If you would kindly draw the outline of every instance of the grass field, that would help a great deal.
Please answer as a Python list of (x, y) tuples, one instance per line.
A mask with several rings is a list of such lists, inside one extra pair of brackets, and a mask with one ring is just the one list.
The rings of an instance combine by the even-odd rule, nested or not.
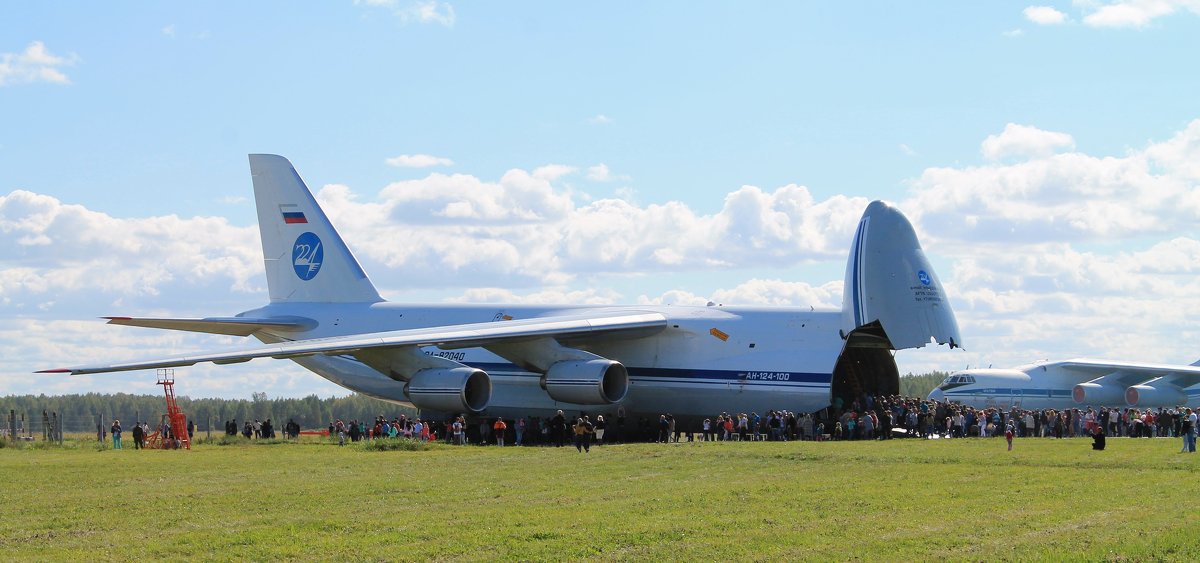
[(433, 446), (425, 451), (378, 451), (320, 443), (233, 445), (200, 444), (190, 451), (97, 450), (94, 443), (80, 442), (61, 448), (0, 448), (0, 492), (5, 514), (0, 523), (0, 552), (6, 560), (250, 559), (255, 560), (823, 560), (918, 560), (941, 559), (1200, 560), (1200, 454), (1179, 454), (1179, 439), (1111, 439), (1108, 451), (1092, 452), (1089, 440), (1019, 439), (1010, 453), (1000, 438), (960, 440), (810, 443), (699, 443), (605, 446), (585, 455), (572, 449)]

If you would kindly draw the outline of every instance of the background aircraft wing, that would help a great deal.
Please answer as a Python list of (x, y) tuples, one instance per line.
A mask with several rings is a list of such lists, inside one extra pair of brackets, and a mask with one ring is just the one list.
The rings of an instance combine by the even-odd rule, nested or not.
[(639, 338), (659, 332), (667, 326), (667, 319), (663, 314), (637, 311), (613, 311), (602, 313), (570, 315), (433, 327), (352, 335), (319, 339), (298, 340), (238, 350), (123, 363), (41, 370), (37, 373), (68, 373), (74, 375), (188, 366), (204, 362), (223, 364), (239, 363), (262, 357), (281, 359), (317, 355), (341, 355), (365, 350), (410, 347), (435, 346), (446, 348), (466, 348), (531, 340), (546, 337), (577, 342), (590, 339)]
[(1200, 383), (1200, 366), (1130, 362), (1117, 362), (1105, 360), (1075, 359), (1058, 363), (1058, 366), (1065, 370), (1078, 373), (1089, 378), (1104, 378), (1125, 385), (1130, 385), (1161, 377), (1166, 378), (1174, 384), (1184, 386)]

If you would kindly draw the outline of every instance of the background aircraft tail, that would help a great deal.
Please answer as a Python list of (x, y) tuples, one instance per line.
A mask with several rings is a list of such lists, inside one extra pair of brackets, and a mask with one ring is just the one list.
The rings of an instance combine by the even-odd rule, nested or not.
[(859, 223), (851, 248), (844, 285), (842, 323), (845, 336), (854, 332), (883, 333), (893, 349), (922, 347), (932, 339), (941, 345), (962, 346), (955, 316), (940, 281), (924, 254), (911, 224), (900, 211), (881, 201), (874, 201), (867, 207)]
[(307, 302), (377, 302), (382, 300), (372, 283), (330, 222), (303, 181), (288, 160), (278, 155), (250, 154), (249, 158), (257, 209), (269, 295), (272, 302), (302, 301)]

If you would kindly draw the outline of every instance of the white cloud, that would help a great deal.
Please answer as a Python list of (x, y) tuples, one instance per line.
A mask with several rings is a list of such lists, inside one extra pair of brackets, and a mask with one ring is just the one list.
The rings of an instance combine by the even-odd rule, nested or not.
[(537, 179), (552, 182), (562, 177), (575, 173), (579, 170), (573, 166), (555, 164), (540, 166), (533, 171), (532, 176)]
[(604, 162), (593, 166), (586, 168), (586, 178), (591, 181), (596, 182), (604, 182), (627, 181), (631, 180), (631, 176), (627, 175), (615, 174)]
[(610, 170), (607, 165), (600, 163), (600, 164), (587, 168), (587, 179), (599, 182), (605, 182), (613, 179)]
[(449, 27), (455, 23), (456, 17), (453, 6), (446, 2), (428, 1), (414, 2), (404, 13), (411, 19), (424, 23), (437, 23)]
[(961, 354), (903, 352), (898, 356), (909, 372), (987, 365), (1008, 366), (1040, 359), (1062, 359), (1081, 356), (1145, 361), (1189, 363), (1200, 355), (1200, 332), (1192, 329), (1191, 311), (1200, 304), (1200, 243), (1193, 228), (1200, 220), (1200, 142), (1199, 119), (1166, 140), (1117, 156), (1079, 154), (1036, 154), (1010, 163), (927, 169), (913, 184), (910, 198), (899, 204), (918, 228), (925, 248), (944, 258), (939, 273), (950, 291), (968, 351)]
[(173, 23), (163, 27), (161, 31), (162, 34), (168, 37), (174, 38), (176, 35), (176, 27)]
[(401, 155), (394, 157), (385, 159), (386, 164), (397, 167), (416, 168), (423, 168), (437, 166), (451, 166), (454, 164), (452, 159), (424, 154), (416, 154), (414, 155)]
[(410, 272), (408, 282), (443, 286), (447, 275), (471, 279), (471, 274), (493, 280), (495, 285), (557, 284), (582, 274), (615, 273), (633, 270), (694, 269), (738, 267), (750, 264), (789, 265), (840, 254), (866, 201), (860, 198), (836, 197), (817, 203), (805, 187), (786, 186), (770, 192), (749, 185), (729, 194), (720, 213), (701, 216), (679, 201), (642, 207), (618, 199), (601, 199), (581, 204), (574, 201), (572, 189), (557, 183), (578, 169), (561, 165), (547, 165), (531, 171), (510, 170), (494, 183), (471, 176), (434, 174), (422, 179), (398, 182), (385, 187), (374, 201), (358, 201), (346, 186), (325, 186), (317, 197), (360, 254), (391, 269)]
[[(1077, 153), (1035, 155), (1010, 164), (928, 169), (913, 184), (913, 197), (904, 205), (926, 233), (952, 244), (964, 242), (1002, 245), (1090, 241), (1112, 244), (1119, 239), (1161, 235), (1191, 228), (1200, 218), (1200, 147), (1200, 120), (1195, 121), (1168, 140), (1119, 156), (1094, 156)], [(1028, 127), (1033, 133), (1016, 137), (1038, 139), (1043, 131)], [(1034, 141), (1036, 147), (1047, 143)]]
[(0, 53), (0, 87), (13, 84), (44, 82), (59, 84), (70, 84), (70, 78), (60, 69), (74, 64), (79, 58), (74, 55), (64, 57), (51, 54), (41, 41), (32, 41), (22, 53)]
[[(1194, 0), (1118, 0), (1102, 4), (1093, 0), (1077, 0), (1073, 3), (1080, 9), (1083, 23), (1089, 27), (1100, 28), (1145, 28), (1158, 18), (1169, 16), (1181, 11), (1189, 11), (1195, 14), (1200, 14), (1200, 1)], [(1023, 14), (1029, 21), (1042, 25), (1057, 25), (1069, 22), (1070, 18), (1066, 13), (1049, 6), (1030, 6), (1023, 9)]]
[(1083, 20), (1086, 25), (1094, 27), (1133, 27), (1137, 28), (1146, 27), (1155, 19), (1173, 14), (1181, 10), (1186, 10), (1196, 14), (1200, 14), (1200, 3), (1195, 0), (1123, 0), (1101, 6), (1085, 16)]
[(1023, 13), (1027, 20), (1040, 25), (1055, 25), (1067, 22), (1067, 14), (1049, 6), (1029, 6), (1024, 9)]
[(638, 193), (633, 187), (626, 186), (615, 189), (614, 194), (618, 199), (623, 200), (634, 205), (637, 205), (638, 197)]
[(588, 119), (589, 123), (597, 125), (606, 125), (612, 123), (612, 119), (603, 114), (598, 114)]
[(1069, 149), (1074, 148), (1074, 141), (1070, 134), (1047, 131), (1032, 127), (1008, 122), (1003, 132), (997, 135), (990, 135), (981, 143), (981, 150), (984, 156), (990, 160), (995, 160), (1013, 156), (1020, 157), (1042, 156), (1051, 154), (1060, 149)]
[(1006, 37), (1018, 37), (1024, 34), (1022, 29), (1018, 28), (1014, 28), (1014, 29), (1002, 32), (1002, 35)]
[(402, 0), (355, 0), (355, 3), (372, 7), (387, 9), (404, 22), (431, 23), (440, 24), (447, 27), (452, 27), (456, 20), (456, 13), (451, 3), (432, 0), (406, 1)]
[(1144, 152), (1150, 163), (1165, 174), (1170, 177), (1193, 183), (1200, 182), (1200, 118), (1189, 123), (1187, 127), (1165, 142), (1150, 145)]
[(252, 279), (261, 275), (261, 260), (254, 229), (233, 227), (225, 219), (199, 217), (188, 219), (171, 216), (136, 219), (119, 219), (78, 206), (65, 204), (51, 197), (18, 190), (0, 197), (0, 268), (0, 295), (12, 300), (9, 307), (29, 306), (59, 292), (94, 291), (114, 295), (156, 295), (168, 284), (196, 286), (222, 279), (226, 290), (252, 291)]
[(749, 304), (769, 306), (807, 306), (819, 308), (835, 308), (841, 306), (842, 292), (842, 284), (841, 280), (827, 282), (819, 286), (814, 286), (804, 282), (769, 279), (751, 279), (730, 289), (718, 289), (712, 293), (712, 301), (723, 304)]

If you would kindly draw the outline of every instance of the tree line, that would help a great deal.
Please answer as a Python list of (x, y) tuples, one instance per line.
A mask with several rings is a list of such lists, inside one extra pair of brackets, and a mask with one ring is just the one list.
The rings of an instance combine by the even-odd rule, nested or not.
[(918, 375), (910, 374), (900, 377), (900, 394), (904, 396), (913, 397), (927, 397), (931, 391), (945, 379), (950, 374), (940, 371), (932, 372)]
[[(315, 395), (299, 398), (267, 398), (266, 393), (254, 393), (251, 399), (191, 398), (184, 396), (177, 397), (176, 402), (187, 418), (196, 424), (198, 431), (207, 431), (211, 423), (213, 431), (223, 431), (226, 420), (235, 420), (240, 427), (247, 421), (271, 419), (276, 428), (281, 428), (289, 419), (295, 420), (304, 430), (326, 428), (332, 420), (374, 420), (376, 416), (396, 417), (402, 414), (414, 416), (416, 409), (382, 401), (358, 394), (341, 397), (321, 398)], [(98, 421), (106, 430), (115, 418), (128, 428), (136, 421), (148, 422), (154, 427), (166, 413), (166, 401), (164, 395), (105, 394), (90, 393), (67, 395), (28, 395), (0, 397), (0, 412), (6, 429), (10, 412), (14, 410), (19, 426), (41, 432), (44, 411), (62, 420), (64, 432), (95, 432)]]
[[(253, 393), (251, 399), (191, 398), (183, 396), (177, 398), (177, 404), (200, 431), (207, 431), (211, 423), (213, 431), (223, 431), (226, 420), (235, 420), (240, 427), (246, 421), (271, 419), (278, 429), (289, 420), (294, 420), (304, 429), (326, 428), (332, 420), (371, 420), (380, 415), (391, 418), (404, 414), (411, 417), (417, 414), (415, 409), (382, 401), (358, 394), (341, 397), (321, 398), (315, 395), (299, 398), (268, 398), (266, 393)], [(0, 398), (0, 413), (7, 429), (9, 411), (15, 411), (19, 426), (40, 431), (42, 427), (42, 412), (53, 413), (63, 421), (64, 432), (94, 432), (98, 422), (106, 428), (115, 417), (128, 426), (137, 420), (156, 425), (167, 411), (164, 395), (103, 394), (90, 393), (57, 396), (37, 395), (8, 396)], [(924, 397), (947, 376), (944, 371), (917, 375), (909, 374), (900, 378), (900, 394), (907, 396)]]

